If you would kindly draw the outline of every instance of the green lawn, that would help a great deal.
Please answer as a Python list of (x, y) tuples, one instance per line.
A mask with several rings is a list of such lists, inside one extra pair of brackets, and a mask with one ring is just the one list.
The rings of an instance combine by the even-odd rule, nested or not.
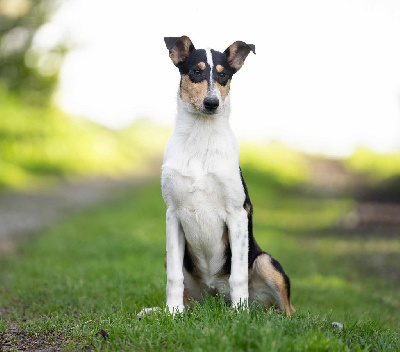
[[(394, 351), (399, 349), (400, 307), (399, 282), (391, 280), (384, 270), (378, 270), (372, 259), (378, 256), (383, 269), (400, 270), (400, 239), (395, 237), (377, 237), (359, 233), (346, 234), (336, 227), (337, 222), (353, 205), (352, 199), (316, 198), (303, 196), (265, 168), (254, 168), (249, 164), (242, 168), (255, 208), (255, 235), (260, 245), (280, 261), (292, 282), (292, 302), (297, 311), (291, 319), (272, 311), (265, 311), (252, 307), (247, 311), (237, 313), (218, 299), (211, 299), (174, 319), (163, 314), (138, 321), (134, 315), (143, 307), (162, 306), (164, 302), (166, 277), (163, 263), (165, 251), (165, 206), (162, 199), (158, 179), (151, 180), (140, 188), (134, 189), (122, 198), (73, 216), (43, 232), (20, 241), (16, 252), (0, 255), (0, 307), (4, 311), (0, 321), (0, 331), (3, 337), (41, 342), (43, 347), (62, 343), (64, 349), (131, 350), (212, 351), (249, 350), (272, 351), (348, 351)], [(109, 334), (107, 339), (96, 333), (102, 328)], [(344, 324), (343, 329), (331, 327), (332, 321)]]

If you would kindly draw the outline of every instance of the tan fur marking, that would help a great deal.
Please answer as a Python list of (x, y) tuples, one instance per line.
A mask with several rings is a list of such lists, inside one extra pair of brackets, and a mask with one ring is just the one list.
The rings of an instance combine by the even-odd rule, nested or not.
[(198, 67), (202, 70), (204, 70), (206, 68), (206, 64), (204, 62), (200, 62), (198, 65)]
[(245, 208), (246, 211), (249, 216), (251, 213), (251, 209), (250, 205), (246, 203)]
[(174, 64), (177, 65), (179, 62), (180, 57), (179, 56), (176, 52), (177, 51), (171, 50), (171, 53), (170, 51), (169, 56)]
[(216, 67), (216, 71), (219, 73), (223, 71), (223, 69), (224, 69), (222, 65), (217, 65)]
[[(266, 254), (261, 254), (263, 255), (258, 256), (254, 262), (251, 270), (249, 274), (249, 282), (254, 281), (263, 282), (276, 292), (280, 298), (282, 302), (260, 302), (265, 304), (268, 309), (273, 303), (277, 303), (280, 309), (285, 311), (288, 316), (289, 316), (296, 311), (291, 304), (288, 296), (287, 295), (287, 290), (285, 282), (283, 277), (281, 273), (274, 268), (271, 262), (271, 258)], [(272, 285), (268, 283), (268, 281), (272, 283)]]
[(246, 43), (239, 41), (235, 41), (229, 48), (229, 57), (227, 58), (229, 63), (231, 67), (235, 68), (237, 71), (242, 67), (247, 56), (250, 51), (250, 48), (248, 48), (243, 51), (243, 48), (246, 48)]
[(243, 64), (243, 61), (241, 60), (235, 60), (235, 56), (237, 48), (237, 42), (235, 42), (229, 47), (230, 49), (230, 54), (228, 58), (228, 61), (230, 65), (235, 67), (238, 71), (240, 69)]
[(217, 81), (216, 83), (216, 87), (217, 86), (221, 94), (221, 98), (224, 103), (225, 99), (229, 93), (230, 89), (230, 79), (225, 86), (220, 85)]
[(199, 111), (201, 111), (202, 105), (205, 98), (208, 92), (207, 81), (205, 80), (201, 82), (197, 83), (193, 83), (190, 79), (188, 75), (182, 75), (180, 94), (183, 101), (190, 104)]

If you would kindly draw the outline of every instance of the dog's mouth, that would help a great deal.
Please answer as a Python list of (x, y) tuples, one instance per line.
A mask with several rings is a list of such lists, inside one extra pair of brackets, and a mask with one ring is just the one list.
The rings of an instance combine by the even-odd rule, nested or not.
[(211, 110), (204, 108), (202, 108), (201, 111), (202, 114), (209, 115), (214, 115), (218, 113), (218, 109)]

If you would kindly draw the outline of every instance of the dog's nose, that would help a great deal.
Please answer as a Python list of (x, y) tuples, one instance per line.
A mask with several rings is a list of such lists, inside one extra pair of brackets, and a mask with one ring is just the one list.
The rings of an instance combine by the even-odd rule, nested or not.
[(206, 97), (204, 100), (204, 106), (207, 110), (212, 111), (216, 110), (217, 109), (219, 105), (219, 101), (218, 98), (214, 97)]

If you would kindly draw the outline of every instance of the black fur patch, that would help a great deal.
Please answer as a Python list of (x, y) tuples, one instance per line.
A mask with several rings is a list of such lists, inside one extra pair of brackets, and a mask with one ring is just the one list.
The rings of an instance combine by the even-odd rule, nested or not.
[[(207, 60), (206, 50), (202, 49), (194, 49), (190, 54), (187, 60), (177, 65), (181, 74), (189, 75), (190, 80), (194, 83), (198, 83), (206, 79), (210, 88), (210, 66)], [(211, 49), (212, 58), (213, 62), (213, 71), (212, 75), (214, 80), (223, 86), (225, 86), (232, 77), (234, 72), (228, 63), (227, 56), (223, 53)], [(203, 62), (207, 65), (204, 70), (200, 70), (198, 66), (199, 62)], [(220, 72), (217, 72), (216, 67), (217, 65), (221, 65), (224, 69)]]
[(187, 272), (188, 272), (193, 275), (194, 275), (195, 271), (195, 265), (189, 251), (186, 240), (185, 243), (185, 250), (184, 254), (183, 265)]
[(225, 249), (225, 262), (223, 267), (221, 271), (222, 271), (222, 274), (230, 275), (231, 271), (231, 268), (232, 254), (230, 245), (229, 242)]
[[(256, 241), (253, 235), (253, 222), (252, 224), (253, 207), (250, 198), (249, 193), (240, 168), (239, 170), (246, 198), (243, 206), (245, 209), (249, 209), (248, 216), (248, 243), (249, 247), (248, 258), (248, 269), (250, 269), (258, 256), (264, 253), (259, 246)], [(227, 274), (230, 275), (231, 271), (231, 265), (232, 255), (230, 245), (228, 244), (225, 251), (226, 260), (222, 270), (223, 274)]]
[(249, 209), (248, 214), (248, 239), (249, 243), (248, 264), (248, 268), (251, 268), (256, 258), (263, 253), (263, 252), (257, 243), (254, 237), (253, 232), (253, 225), (252, 221), (253, 211), (253, 206), (250, 199), (249, 193), (240, 168), (239, 170), (246, 198), (243, 206), (245, 209)]
[[(209, 75), (209, 65), (207, 65), (207, 61), (206, 52), (204, 49), (194, 49), (190, 54), (190, 55), (187, 60), (177, 65), (181, 74), (188, 74), (192, 71), (198, 69), (198, 65), (200, 62), (204, 62), (208, 68), (208, 77)], [(207, 70), (207, 67), (206, 68), (203, 72)]]
[[(213, 79), (217, 82), (223, 86), (225, 86), (230, 79), (232, 79), (233, 73), (234, 73), (228, 62), (227, 57), (225, 54), (211, 49), (213, 64)], [(224, 68), (223, 71), (219, 72), (218, 73), (216, 69), (217, 65), (221, 65)]]
[[(249, 209), (248, 214), (248, 244), (249, 248), (248, 255), (248, 269), (250, 269), (258, 256), (264, 253), (259, 246), (256, 241), (253, 235), (253, 222), (252, 224), (253, 207), (250, 198), (249, 193), (240, 168), (239, 170), (246, 198), (243, 206), (245, 209)], [(225, 250), (225, 263), (222, 269), (222, 274), (231, 275), (231, 267), (232, 255), (230, 245), (228, 244)]]

